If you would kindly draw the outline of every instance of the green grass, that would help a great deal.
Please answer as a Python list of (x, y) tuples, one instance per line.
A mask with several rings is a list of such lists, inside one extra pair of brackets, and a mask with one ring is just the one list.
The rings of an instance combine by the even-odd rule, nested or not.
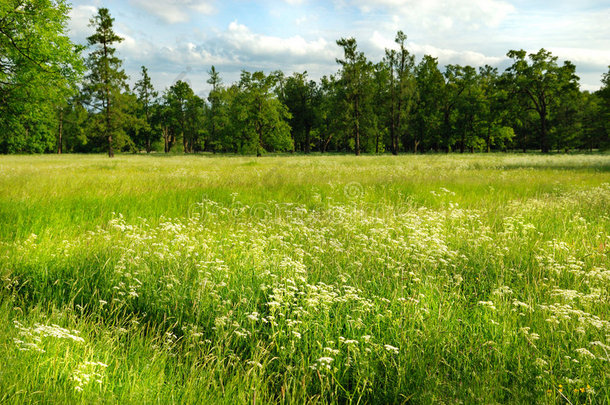
[(348, 156), (274, 157), (118, 156), (5, 156), (0, 159), (0, 402), (17, 403), (459, 403), (610, 403), (610, 156), (456, 155), (354, 157)]

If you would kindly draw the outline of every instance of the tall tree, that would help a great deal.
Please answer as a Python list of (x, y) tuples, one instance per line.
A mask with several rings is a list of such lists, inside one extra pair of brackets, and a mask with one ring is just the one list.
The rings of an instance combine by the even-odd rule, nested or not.
[(386, 49), (384, 62), (389, 66), (390, 74), (390, 94), (389, 98), (390, 102), (390, 136), (391, 150), (394, 155), (398, 154), (400, 146), (398, 141), (403, 138), (403, 143), (406, 147), (408, 135), (407, 132), (410, 119), (410, 115), (416, 99), (417, 86), (414, 73), (414, 69), (415, 65), (414, 56), (409, 53), (405, 44), (407, 37), (402, 31), (398, 31), (394, 42), (399, 46), (398, 51), (394, 50)]
[(113, 136), (120, 136), (122, 120), (125, 116), (121, 104), (121, 92), (128, 91), (127, 76), (122, 68), (122, 60), (116, 56), (115, 44), (119, 43), (124, 40), (113, 31), (113, 20), (107, 8), (100, 8), (97, 15), (90, 21), (90, 25), (95, 29), (95, 33), (88, 38), (88, 45), (94, 49), (89, 55), (87, 65), (90, 71), (86, 77), (83, 90), (88, 97), (90, 107), (103, 115), (103, 119), (99, 123), (99, 127), (107, 141), (107, 147), (109, 157), (114, 157)]
[(423, 143), (426, 146), (435, 146), (437, 149), (440, 141), (438, 135), (441, 127), (442, 117), (442, 108), (443, 94), (445, 82), (442, 74), (438, 68), (438, 60), (426, 54), (416, 68), (416, 77), (418, 96), (416, 103), (416, 111), (413, 118), (415, 130), (413, 134), (413, 152), (417, 153), (419, 145)]
[(372, 66), (363, 53), (357, 50), (357, 44), (354, 38), (343, 38), (337, 41), (337, 44), (343, 48), (344, 55), (344, 59), (337, 59), (337, 63), (341, 65), (341, 80), (344, 87), (348, 114), (349, 119), (352, 124), (352, 131), (354, 142), (354, 151), (356, 155), (360, 155), (361, 151), (361, 137), (363, 124), (367, 117), (364, 111), (370, 107), (371, 83), (370, 76), (372, 72)]
[[(341, 85), (339, 81), (334, 75), (322, 77), (320, 85), (319, 127), (314, 132), (314, 137), (317, 138), (319, 143), (318, 148), (323, 153), (327, 152), (333, 144), (338, 145), (342, 143), (341, 135), (347, 132), (352, 127), (347, 128), (344, 126), (348, 123), (343, 118), (345, 111), (342, 104), (344, 98)], [(338, 150), (337, 146), (333, 149)]]
[(318, 120), (320, 97), (320, 93), (317, 83), (307, 79), (307, 72), (297, 73), (285, 79), (282, 89), (281, 96), (281, 100), (287, 107), (292, 116), (290, 122), (293, 138), (295, 141), (295, 147), (298, 145), (303, 152), (310, 153), (312, 141), (311, 133)]
[(158, 96), (158, 92), (156, 92), (152, 83), (146, 67), (142, 65), (141, 70), (141, 78), (136, 82), (135, 87), (140, 113), (143, 117), (145, 121), (145, 125), (140, 132), (142, 132), (144, 136), (145, 146), (147, 154), (151, 152), (152, 134), (153, 136), (152, 125), (152, 116), (153, 104)]
[(479, 69), (479, 84), (482, 94), (479, 115), (482, 122), (482, 136), (485, 142), (485, 150), (489, 153), (493, 147), (506, 148), (508, 142), (511, 141), (514, 134), (513, 128), (509, 127), (507, 105), (507, 91), (503, 88), (497, 68), (487, 65)]
[(600, 143), (600, 147), (610, 147), (610, 66), (608, 66), (608, 72), (603, 75), (602, 80), (602, 86), (600, 90), (596, 93), (601, 99), (601, 111), (600, 118), (604, 129), (605, 135)]
[[(468, 71), (463, 67), (459, 65), (447, 65), (444, 74), (445, 82), (442, 93), (442, 111), (443, 115), (442, 132), (442, 140), (443, 146), (448, 151), (454, 142), (454, 136), (452, 118), (456, 108), (462, 97), (462, 94), (469, 85), (474, 79), (472, 69), (469, 67)], [(465, 144), (461, 142), (460, 150), (463, 154)], [(462, 141), (465, 135), (463, 132), (460, 137)], [(476, 71), (473, 73), (476, 75)]]
[(242, 152), (256, 152), (257, 156), (261, 156), (266, 151), (284, 151), (293, 150), (294, 146), (290, 133), (290, 127), (287, 121), (292, 117), (286, 106), (276, 97), (274, 89), (279, 77), (275, 74), (266, 75), (260, 71), (252, 73), (243, 70), (239, 84), (239, 92), (232, 102), (239, 105), (235, 116), (231, 117), (232, 122), (241, 126), (241, 133), (240, 148)]
[[(456, 99), (455, 110), (456, 108), (456, 121), (455, 130), (457, 137), (460, 153), (463, 153), (468, 147), (471, 152), (476, 148), (481, 147), (484, 140), (480, 135), (482, 131), (482, 117), (485, 107), (485, 99), (479, 77), (475, 68), (468, 66), (456, 68), (454, 82), (463, 89)], [(452, 146), (451, 140), (447, 146)]]
[(207, 81), (208, 84), (212, 86), (208, 96), (209, 108), (207, 109), (208, 117), (206, 121), (209, 129), (210, 146), (215, 153), (218, 147), (220, 147), (222, 143), (219, 136), (221, 132), (223, 112), (222, 109), (223, 96), (222, 79), (213, 65), (208, 73), (210, 77)]
[(172, 132), (179, 135), (182, 139), (184, 153), (194, 153), (199, 147), (199, 137), (202, 126), (201, 122), (203, 114), (203, 100), (196, 95), (188, 83), (179, 80), (170, 87), (166, 92), (164, 96), (165, 102), (168, 108), (168, 112), (167, 120)]
[(5, 0), (0, 3), (0, 152), (42, 152), (54, 150), (57, 144), (56, 139), (63, 107), (68, 99), (76, 92), (76, 86), (84, 69), (80, 52), (82, 48), (74, 45), (68, 37), (69, 3), (64, 0), (39, 0), (35, 1)]
[(578, 89), (578, 77), (575, 73), (575, 66), (568, 61), (562, 66), (557, 65), (557, 57), (542, 48), (539, 52), (527, 55), (524, 50), (511, 50), (506, 55), (513, 60), (513, 64), (507, 69), (507, 73), (512, 83), (513, 91), (526, 109), (535, 111), (538, 117), (539, 125), (539, 139), (540, 147), (543, 153), (548, 153), (550, 149), (549, 136), (549, 118), (557, 104), (561, 95), (567, 92), (574, 94)]

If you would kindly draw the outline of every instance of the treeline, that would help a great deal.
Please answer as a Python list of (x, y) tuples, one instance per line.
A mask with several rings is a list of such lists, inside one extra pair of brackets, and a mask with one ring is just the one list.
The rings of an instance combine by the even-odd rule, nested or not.
[(418, 62), (406, 47), (406, 34), (397, 32), (396, 49), (386, 50), (384, 59), (374, 64), (358, 49), (354, 38), (343, 38), (337, 41), (345, 56), (337, 60), (339, 71), (318, 81), (309, 80), (306, 72), (286, 76), (280, 71), (269, 73), (243, 71), (238, 83), (225, 86), (217, 69), (211, 67), (208, 80), (211, 90), (206, 98), (198, 97), (186, 81), (178, 81), (160, 93), (154, 87), (144, 65), (135, 86), (131, 89), (115, 46), (122, 40), (113, 30), (113, 19), (107, 9), (101, 8), (91, 22), (92, 34), (88, 39), (88, 57), (82, 60), (84, 48), (71, 43), (66, 34), (68, 4), (63, 1), (41, 0), (26, 3), (12, 0), (0, 6), (0, 153), (80, 152), (128, 152), (153, 151), (194, 153), (199, 152), (261, 154), (268, 152), (341, 152), (362, 153), (452, 151), (559, 150), (591, 150), (608, 148), (610, 128), (610, 71), (602, 76), (602, 89), (594, 93), (580, 91), (574, 64), (567, 62), (560, 65), (556, 57), (544, 49), (529, 55), (523, 50), (507, 52), (513, 64), (503, 72), (491, 66), (478, 67), (450, 65), (441, 70), (436, 59), (428, 55)]

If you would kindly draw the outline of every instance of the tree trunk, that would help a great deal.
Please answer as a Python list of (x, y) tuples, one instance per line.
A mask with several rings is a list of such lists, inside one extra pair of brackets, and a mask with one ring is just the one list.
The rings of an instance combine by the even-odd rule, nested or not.
[(162, 130), (162, 132), (164, 140), (164, 151), (166, 154), (169, 153), (169, 132), (168, 127), (163, 127)]
[(106, 112), (106, 130), (108, 142), (108, 156), (111, 158), (115, 157), (114, 156), (114, 152), (112, 143), (113, 141), (111, 127), (111, 118), (110, 101), (109, 90), (107, 91)]
[[(110, 85), (110, 77), (104, 77), (104, 82), (105, 88), (104, 88), (106, 100), (105, 99), (106, 107), (106, 128), (105, 128), (108, 141), (108, 156), (113, 159), (114, 155), (114, 152), (112, 144), (113, 140), (112, 136), (111, 117), (111, 108)], [(107, 59), (108, 55), (108, 49), (107, 44), (105, 41), (103, 44), (103, 49), (104, 57), (106, 61), (106, 75), (109, 70)]]
[(113, 138), (112, 140), (112, 135), (108, 135), (108, 154), (110, 158), (113, 158), (114, 156), (114, 152), (112, 144)]

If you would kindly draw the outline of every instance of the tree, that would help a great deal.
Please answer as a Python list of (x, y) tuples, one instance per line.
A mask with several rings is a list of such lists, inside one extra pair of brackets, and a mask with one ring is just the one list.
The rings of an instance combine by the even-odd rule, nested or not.
[(89, 106), (95, 111), (102, 114), (103, 119), (99, 120), (97, 127), (107, 140), (107, 148), (109, 157), (114, 157), (114, 142), (120, 142), (119, 146), (123, 144), (125, 140), (119, 137), (123, 134), (121, 129), (122, 121), (126, 119), (121, 102), (121, 92), (128, 91), (127, 76), (121, 67), (122, 62), (116, 55), (114, 45), (123, 41), (121, 37), (114, 33), (113, 28), (114, 19), (110, 15), (108, 8), (100, 8), (97, 15), (90, 22), (90, 26), (95, 27), (95, 33), (88, 38), (88, 45), (94, 48), (87, 59), (87, 66), (90, 71), (85, 80), (83, 91), (88, 97)]
[(208, 73), (210, 76), (206, 82), (212, 86), (208, 96), (209, 108), (207, 109), (208, 117), (206, 121), (209, 129), (210, 148), (215, 152), (223, 143), (219, 136), (222, 132), (224, 111), (223, 100), (223, 93), (222, 80), (219, 74), (213, 65)]
[(290, 133), (290, 127), (287, 121), (292, 117), (286, 106), (278, 99), (273, 91), (278, 79), (276, 74), (265, 75), (262, 71), (251, 73), (246, 71), (242, 71), (237, 93), (233, 100), (237, 105), (237, 109), (232, 110), (237, 113), (230, 118), (232, 122), (241, 126), (240, 151), (245, 152), (254, 152), (260, 157), (264, 151), (284, 151), (293, 150), (294, 146)]
[(497, 69), (487, 65), (479, 69), (479, 84), (482, 95), (479, 114), (482, 126), (482, 136), (484, 140), (486, 152), (490, 152), (493, 147), (504, 149), (514, 136), (514, 132), (513, 128), (509, 126), (510, 122), (508, 118), (508, 98), (506, 89), (502, 86), (502, 82)]
[(199, 143), (200, 128), (202, 128), (203, 106), (203, 100), (195, 94), (188, 83), (179, 80), (170, 87), (166, 92), (164, 97), (167, 108), (166, 114), (167, 124), (172, 133), (178, 135), (182, 138), (184, 153), (192, 153), (201, 148)]
[(608, 137), (608, 113), (603, 111), (603, 101), (598, 92), (592, 94), (588, 92), (583, 92), (582, 97), (581, 106), (578, 119), (582, 126), (579, 142), (579, 147), (591, 151), (595, 148), (602, 148), (607, 147)]
[(57, 144), (56, 137), (60, 127), (62, 109), (66, 102), (76, 91), (76, 84), (80, 79), (83, 69), (82, 59), (80, 54), (81, 48), (74, 45), (67, 36), (70, 6), (65, 0), (43, 0), (29, 1), (5, 0), (0, 3), (0, 152), (6, 153), (19, 152), (42, 152), (54, 150)]
[[(460, 101), (463, 92), (471, 83), (474, 79), (472, 75), (473, 74), (472, 67), (467, 70), (459, 65), (447, 65), (444, 75), (445, 80), (445, 84), (442, 88), (442, 111), (443, 115), (442, 132), (442, 142), (448, 152), (454, 142), (453, 135), (452, 114)], [(463, 131), (460, 138), (461, 144), (460, 149), (463, 154), (465, 145), (464, 140), (465, 133)]]
[(282, 96), (281, 101), (285, 104), (292, 116), (290, 123), (293, 138), (295, 142), (295, 148), (298, 144), (301, 150), (307, 154), (310, 153), (312, 141), (311, 132), (318, 121), (320, 98), (320, 92), (316, 82), (308, 80), (306, 71), (302, 73), (297, 73), (285, 79), (282, 91)]
[(340, 136), (350, 130), (345, 127), (347, 121), (342, 118), (345, 114), (345, 110), (342, 105), (344, 98), (341, 85), (336, 77), (331, 75), (330, 77), (324, 76), (321, 78), (320, 88), (319, 125), (312, 136), (318, 140), (319, 144), (318, 148), (324, 154), (333, 142), (337, 145), (341, 143)]
[[(485, 96), (476, 69), (470, 66), (454, 66), (454, 82), (461, 91), (456, 97), (454, 107), (456, 111), (455, 118), (456, 123), (455, 128), (460, 151), (463, 154), (467, 147), (472, 151), (476, 148), (480, 148), (485, 140), (481, 136), (483, 124), (481, 118), (484, 113), (485, 107)], [(446, 146), (450, 146), (454, 145), (450, 139)]]
[(602, 80), (602, 86), (600, 90), (596, 93), (601, 99), (601, 114), (599, 115), (600, 119), (603, 124), (605, 134), (604, 138), (600, 143), (600, 147), (610, 147), (610, 66), (608, 66), (608, 72), (603, 75)]
[(69, 152), (87, 152), (89, 140), (87, 134), (87, 122), (89, 115), (81, 100), (77, 97), (73, 97), (60, 109), (61, 113), (60, 128), (58, 140), (58, 153)]
[(416, 68), (416, 78), (418, 97), (416, 104), (416, 110), (413, 118), (415, 130), (413, 136), (414, 147), (413, 152), (417, 153), (420, 142), (427, 146), (436, 146), (438, 149), (439, 139), (438, 135), (441, 125), (441, 103), (443, 99), (444, 83), (443, 75), (438, 68), (438, 60), (426, 54)]
[(142, 132), (144, 136), (144, 142), (147, 154), (151, 152), (151, 145), (153, 132), (152, 131), (152, 115), (153, 105), (158, 95), (153, 86), (146, 67), (142, 66), (141, 75), (143, 76), (135, 83), (135, 89), (137, 93), (137, 99), (139, 107), (139, 112), (145, 121), (145, 125), (140, 132)]
[[(567, 92), (574, 94), (578, 89), (578, 78), (575, 73), (575, 66), (568, 61), (562, 66), (557, 65), (557, 58), (544, 49), (542, 49), (536, 53), (527, 55), (524, 50), (511, 50), (506, 55), (513, 60), (513, 65), (506, 70), (512, 84), (513, 93), (520, 101), (526, 110), (532, 110), (537, 113), (539, 124), (539, 139), (540, 147), (543, 153), (548, 153), (550, 149), (548, 134), (549, 130), (549, 118), (562, 95)], [(526, 56), (530, 58), (528, 62)]]
[(399, 148), (399, 140), (403, 138), (403, 145), (407, 145), (407, 130), (411, 113), (416, 97), (417, 87), (414, 72), (415, 63), (414, 58), (408, 51), (405, 44), (407, 37), (402, 31), (398, 31), (394, 42), (399, 46), (399, 51), (386, 49), (386, 54), (384, 61), (389, 68), (390, 74), (389, 92), (390, 108), (390, 129), (389, 127), (390, 136), (391, 150), (394, 155), (398, 154)]
[(337, 63), (341, 65), (341, 82), (344, 87), (347, 116), (352, 125), (352, 131), (354, 142), (354, 151), (356, 155), (360, 155), (361, 151), (361, 139), (363, 123), (371, 115), (366, 113), (370, 107), (371, 83), (370, 76), (372, 72), (372, 65), (367, 60), (363, 53), (357, 50), (357, 44), (354, 38), (343, 38), (337, 41), (337, 45), (343, 47), (344, 59), (336, 59)]

